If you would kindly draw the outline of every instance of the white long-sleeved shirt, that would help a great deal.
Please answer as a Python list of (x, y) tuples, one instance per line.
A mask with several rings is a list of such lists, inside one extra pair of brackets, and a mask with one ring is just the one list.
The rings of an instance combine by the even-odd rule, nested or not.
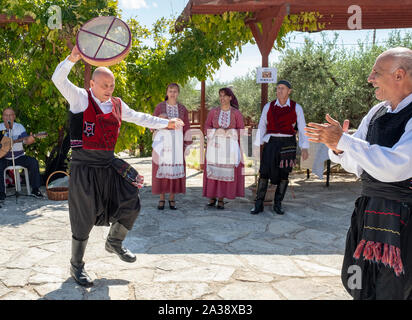
[[(70, 104), (70, 111), (76, 114), (86, 110), (88, 106), (88, 95), (86, 89), (75, 86), (67, 77), (75, 63), (72, 62), (67, 58), (57, 66), (52, 77), (52, 81), (60, 92)], [(125, 102), (121, 100), (122, 110), (122, 121), (131, 122), (143, 127), (158, 129), (165, 128), (168, 124), (168, 120), (152, 116), (152, 115), (140, 112), (137, 112), (129, 107)], [(93, 91), (91, 89), (92, 96), (104, 114), (111, 113), (113, 105), (110, 99), (106, 101), (102, 102), (94, 96)]]
[[(267, 115), (270, 105), (269, 101), (264, 107), (262, 111), (254, 144), (257, 146), (261, 145), (265, 142), (268, 142), (271, 136), (280, 137), (291, 137), (292, 135), (276, 133), (277, 134), (267, 134)], [(299, 138), (299, 147), (302, 149), (309, 149), (309, 144), (308, 137), (304, 135), (306, 124), (302, 107), (296, 102), (296, 106), (295, 110), (297, 115), (297, 123)], [(276, 100), (276, 104), (282, 108), (286, 107), (290, 107), (290, 100), (289, 97), (284, 105), (280, 105), (279, 100)]]
[(391, 182), (402, 181), (412, 177), (412, 118), (407, 122), (404, 133), (396, 144), (392, 148), (381, 146), (374, 144), (370, 145), (367, 141), (365, 141), (368, 130), (369, 123), (373, 116), (382, 106), (386, 106), (388, 113), (398, 113), (412, 102), (412, 93), (401, 101), (393, 111), (389, 102), (382, 102), (374, 106), (362, 120), (357, 131), (352, 135), (344, 133), (338, 143), (337, 149), (345, 152), (338, 155), (329, 150), (329, 156), (332, 162), (341, 164), (343, 168), (347, 171), (355, 174), (359, 177), (364, 170), (377, 180), (384, 182)]

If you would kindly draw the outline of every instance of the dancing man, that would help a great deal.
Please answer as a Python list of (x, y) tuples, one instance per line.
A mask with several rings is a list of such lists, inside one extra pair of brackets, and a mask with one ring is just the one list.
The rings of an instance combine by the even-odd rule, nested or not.
[(123, 261), (134, 262), (137, 257), (122, 245), (128, 231), (131, 230), (140, 210), (140, 202), (138, 190), (139, 176), (135, 170), (125, 162), (114, 157), (114, 150), (122, 121), (131, 122), (144, 127), (157, 129), (167, 127), (173, 129), (183, 127), (183, 122), (178, 119), (161, 119), (147, 114), (134, 111), (124, 102), (120, 99), (112, 96), (115, 86), (115, 79), (113, 73), (107, 68), (98, 66), (93, 73), (89, 91), (78, 87), (69, 81), (67, 77), (72, 67), (81, 57), (76, 45), (70, 55), (58, 65), (51, 79), (70, 105), (70, 127), (72, 154), (69, 188), (69, 211), (72, 234), (72, 249), (70, 273), (76, 282), (82, 286), (89, 287), (94, 284), (85, 270), (83, 258), (90, 232), (94, 225), (101, 226), (111, 226), (105, 245), (107, 251), (118, 255)]
[(376, 88), (375, 95), (382, 102), (374, 106), (362, 120), (356, 132), (352, 135), (347, 134), (349, 121), (345, 120), (342, 128), (339, 122), (326, 115), (327, 124), (309, 123), (306, 129), (310, 141), (323, 143), (329, 147), (329, 156), (332, 161), (341, 164), (344, 169), (361, 177), (362, 185), (361, 196), (356, 200), (346, 240), (346, 245), (341, 275), (343, 285), (354, 299), (412, 299), (412, 224), (409, 220), (412, 210), (412, 56), (412, 50), (405, 48), (392, 48), (379, 55), (368, 78), (368, 82)]

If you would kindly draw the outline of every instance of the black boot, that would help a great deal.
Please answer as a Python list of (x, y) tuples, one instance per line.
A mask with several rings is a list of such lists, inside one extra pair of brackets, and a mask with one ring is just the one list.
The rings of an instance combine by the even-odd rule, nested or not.
[(71, 275), (78, 284), (85, 287), (89, 287), (93, 286), (93, 282), (87, 273), (84, 268), (84, 263), (83, 258), (88, 240), (80, 241), (72, 238), (72, 256), (70, 262), (71, 263), (70, 272)]
[(253, 214), (257, 214), (264, 211), (264, 201), (268, 185), (268, 179), (260, 178), (259, 179), (256, 194), (255, 205), (253, 209), (251, 209), (250, 213)]
[(285, 213), (283, 209), (282, 208), (281, 203), (283, 200), (288, 186), (289, 180), (281, 180), (278, 186), (277, 187), (274, 198), (274, 202), (273, 209), (277, 214), (282, 215)]
[(127, 234), (128, 229), (118, 222), (112, 224), (105, 244), (105, 248), (108, 252), (117, 254), (120, 258), (122, 260), (126, 262), (136, 262), (136, 256), (127, 249), (122, 246), (122, 242), (125, 238)]

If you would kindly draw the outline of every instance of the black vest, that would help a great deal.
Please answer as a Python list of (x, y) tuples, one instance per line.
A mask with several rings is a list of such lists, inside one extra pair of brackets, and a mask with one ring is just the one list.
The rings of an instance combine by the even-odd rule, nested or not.
[[(387, 113), (387, 107), (383, 106), (374, 114), (369, 124), (366, 139), (369, 143), (391, 148), (398, 142), (405, 131), (406, 124), (412, 117), (412, 103), (397, 113)], [(410, 185), (410, 177), (407, 180), (388, 183), (395, 186), (408, 188)], [(360, 178), (364, 181), (370, 181), (374, 182), (379, 180), (374, 178), (365, 171), (363, 171)]]
[(82, 144), (83, 124), (83, 112), (82, 112), (75, 114), (71, 112), (69, 112), (69, 119), (70, 127), (69, 125), (71, 144), (71, 148), (82, 148)]

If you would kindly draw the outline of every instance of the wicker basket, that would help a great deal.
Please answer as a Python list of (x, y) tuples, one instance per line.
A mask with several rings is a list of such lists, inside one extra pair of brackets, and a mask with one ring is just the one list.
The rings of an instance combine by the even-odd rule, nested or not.
[(49, 201), (50, 200), (60, 201), (69, 199), (68, 198), (68, 194), (69, 190), (68, 187), (58, 187), (48, 188), (49, 179), (55, 174), (58, 173), (63, 173), (67, 175), (69, 178), (69, 174), (63, 171), (56, 171), (49, 175), (49, 176), (46, 182), (46, 190)]

